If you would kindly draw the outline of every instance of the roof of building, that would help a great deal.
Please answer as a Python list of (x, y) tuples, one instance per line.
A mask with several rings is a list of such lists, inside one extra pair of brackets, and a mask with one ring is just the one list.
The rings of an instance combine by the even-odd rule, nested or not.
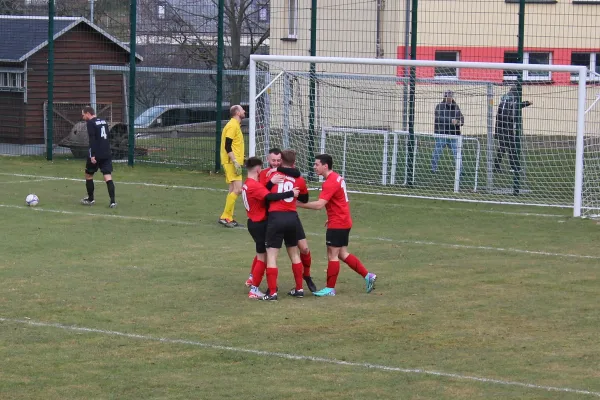
[[(3, 44), (0, 48), (0, 62), (22, 62), (26, 60), (34, 54), (48, 45), (48, 17), (0, 15), (0, 31), (3, 35)], [(54, 41), (78, 25), (83, 23), (99, 33), (106, 38), (111, 41), (128, 53), (130, 52), (130, 48), (122, 42), (85, 18), (75, 17), (54, 17)], [(143, 60), (141, 56), (136, 53), (136, 57), (139, 61)]]

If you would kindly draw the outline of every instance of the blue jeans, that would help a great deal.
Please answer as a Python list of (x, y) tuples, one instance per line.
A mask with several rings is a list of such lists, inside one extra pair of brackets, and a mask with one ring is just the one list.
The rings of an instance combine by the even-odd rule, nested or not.
[(435, 145), (432, 157), (432, 170), (433, 172), (437, 171), (438, 162), (443, 150), (446, 146), (450, 148), (453, 154), (454, 160), (456, 160), (457, 154), (457, 142), (459, 137), (457, 134), (456, 138), (442, 137), (435, 137)]

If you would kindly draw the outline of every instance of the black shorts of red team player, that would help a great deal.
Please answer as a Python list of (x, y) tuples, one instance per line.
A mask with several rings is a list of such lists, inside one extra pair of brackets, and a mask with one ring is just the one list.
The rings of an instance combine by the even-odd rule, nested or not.
[(268, 224), (266, 220), (258, 222), (255, 222), (249, 219), (248, 218), (247, 224), (248, 230), (250, 234), (255, 242), (256, 252), (257, 254), (261, 254), (266, 252), (266, 244), (265, 246), (266, 238), (266, 233)]
[(349, 237), (350, 229), (327, 229), (326, 234), (326, 245), (332, 247), (344, 247), (348, 246), (349, 242)]
[(94, 175), (99, 169), (103, 175), (108, 175), (112, 174), (113, 169), (112, 162), (110, 158), (106, 159), (97, 159), (95, 164), (92, 163), (90, 158), (87, 158), (85, 172), (90, 175)]
[(297, 223), (296, 237), (298, 241), (306, 239), (306, 235), (299, 217), (298, 216)]
[(268, 223), (266, 235), (266, 248), (276, 248), (280, 249), (282, 247), (282, 243), (285, 242), (286, 247), (290, 247), (297, 246), (298, 241), (297, 234), (298, 216), (296, 212), (269, 212), (268, 219)]

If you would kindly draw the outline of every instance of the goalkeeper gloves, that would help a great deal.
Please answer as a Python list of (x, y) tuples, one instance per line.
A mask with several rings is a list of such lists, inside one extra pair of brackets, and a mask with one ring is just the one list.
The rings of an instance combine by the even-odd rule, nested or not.
[(234, 163), (235, 171), (236, 175), (241, 175), (242, 173), (242, 168), (238, 162), (236, 160)]

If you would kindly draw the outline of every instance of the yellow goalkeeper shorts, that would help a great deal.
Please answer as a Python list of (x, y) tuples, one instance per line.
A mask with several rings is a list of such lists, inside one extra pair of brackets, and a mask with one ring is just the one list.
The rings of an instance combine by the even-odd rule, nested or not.
[(225, 180), (228, 184), (234, 181), (241, 181), (242, 179), (242, 175), (237, 175), (235, 171), (235, 166), (232, 164), (223, 164), (223, 167), (225, 175)]

